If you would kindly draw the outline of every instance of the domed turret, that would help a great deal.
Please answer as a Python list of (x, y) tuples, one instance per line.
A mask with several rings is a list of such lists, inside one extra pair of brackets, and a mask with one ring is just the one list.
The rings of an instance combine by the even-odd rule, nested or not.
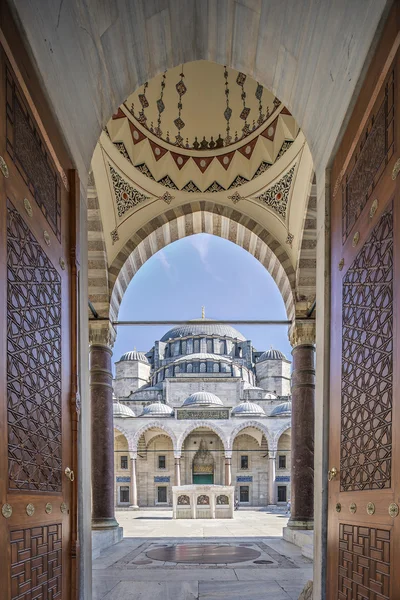
[(248, 417), (252, 416), (255, 417), (266, 416), (263, 408), (255, 403), (249, 401), (245, 401), (234, 407), (231, 412), (232, 416), (241, 417)]
[(205, 391), (202, 391), (191, 394), (184, 402), (183, 405), (184, 407), (191, 406), (223, 406), (223, 403), (219, 397), (211, 393)]
[(156, 402), (148, 405), (149, 406), (144, 407), (141, 417), (155, 417), (159, 418), (166, 417), (171, 417), (174, 413), (173, 409), (169, 406), (159, 401)]
[(113, 417), (116, 418), (128, 418), (135, 417), (135, 415), (133, 411), (127, 406), (117, 401), (113, 401)]
[(271, 417), (291, 417), (292, 411), (292, 403), (293, 402), (289, 401), (278, 405), (274, 408), (270, 414)]
[(262, 353), (256, 362), (259, 363), (263, 362), (267, 360), (283, 360), (289, 362), (285, 355), (280, 351), (276, 349), (272, 348)]
[(140, 361), (148, 364), (148, 360), (144, 352), (137, 351), (135, 348), (134, 350), (124, 353), (120, 358), (119, 362), (134, 361)]

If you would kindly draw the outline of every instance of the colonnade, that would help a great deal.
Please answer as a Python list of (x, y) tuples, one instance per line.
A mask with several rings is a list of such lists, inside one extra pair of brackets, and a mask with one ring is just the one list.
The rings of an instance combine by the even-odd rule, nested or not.
[[(291, 455), (291, 517), (287, 527), (297, 529), (313, 529), (314, 466), (314, 414), (315, 392), (315, 322), (311, 320), (297, 321), (291, 328), (290, 339), (293, 349)], [(115, 518), (114, 491), (113, 393), (112, 386), (112, 348), (116, 337), (114, 327), (108, 322), (97, 323), (90, 321), (90, 379), (92, 422), (92, 527), (96, 530), (117, 528), (118, 524)], [(130, 494), (132, 507), (137, 507), (137, 457), (132, 453), (130, 457)], [(275, 485), (275, 465), (276, 453), (269, 450), (269, 487), (270, 493), (269, 504), (276, 504)], [(232, 475), (231, 452), (225, 452), (225, 485), (232, 485)], [(181, 456), (175, 453), (175, 485), (181, 485)]]

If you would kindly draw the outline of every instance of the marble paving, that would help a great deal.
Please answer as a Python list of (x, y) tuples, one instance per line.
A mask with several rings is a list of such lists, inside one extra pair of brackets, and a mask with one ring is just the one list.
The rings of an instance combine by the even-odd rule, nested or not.
[[(236, 511), (234, 520), (219, 520), (173, 521), (171, 511), (147, 511), (117, 512), (117, 519), (124, 528), (124, 540), (108, 549), (93, 563), (93, 600), (297, 600), (304, 585), (312, 576), (312, 562), (302, 556), (300, 548), (282, 540), (282, 528), (287, 522), (287, 516), (259, 511)], [(238, 558), (237, 562), (230, 562), (234, 555)], [(171, 560), (175, 555), (179, 560)], [(186, 552), (187, 561), (183, 560)]]

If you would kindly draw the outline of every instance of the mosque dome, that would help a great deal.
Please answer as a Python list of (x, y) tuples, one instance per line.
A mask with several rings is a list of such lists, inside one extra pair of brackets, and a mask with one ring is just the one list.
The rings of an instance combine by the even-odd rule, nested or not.
[(265, 413), (262, 407), (261, 407), (255, 403), (249, 401), (245, 401), (240, 403), (240, 404), (233, 408), (231, 412), (232, 416), (247, 417), (252, 416), (254, 417), (265, 416)]
[(219, 397), (211, 393), (205, 391), (202, 391), (191, 394), (184, 402), (183, 405), (184, 407), (189, 406), (223, 406), (223, 403)]
[(144, 352), (137, 351), (136, 349), (133, 350), (125, 353), (120, 357), (119, 362), (126, 361), (139, 361), (147, 363), (149, 362)]
[(257, 358), (257, 363), (263, 362), (267, 360), (283, 360), (287, 362), (289, 362), (285, 355), (280, 351), (272, 348), (262, 353), (258, 360)]
[(150, 404), (144, 408), (142, 412), (141, 417), (149, 417), (147, 416), (156, 417), (169, 417), (173, 415), (173, 409), (169, 406), (159, 401)]
[(114, 418), (128, 418), (135, 417), (135, 415), (133, 411), (127, 406), (117, 401), (113, 401), (113, 414)]
[(270, 414), (271, 417), (291, 417), (292, 411), (292, 403), (293, 402), (289, 401), (280, 404), (275, 407)]
[(186, 337), (203, 335), (225, 337), (242, 341), (246, 339), (241, 333), (231, 326), (226, 324), (217, 324), (211, 319), (202, 318), (200, 319), (195, 319), (188, 324), (176, 326), (167, 332), (161, 339), (162, 342), (166, 342), (172, 339), (176, 339), (182, 337)]

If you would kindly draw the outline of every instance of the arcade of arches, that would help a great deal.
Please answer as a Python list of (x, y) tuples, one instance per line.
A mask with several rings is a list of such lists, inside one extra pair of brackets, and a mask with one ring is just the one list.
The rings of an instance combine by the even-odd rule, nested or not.
[[(266, 267), (281, 292), (290, 325), (288, 334), (293, 348), (291, 447), (291, 528), (314, 526), (314, 598), (390, 600), (400, 597), (399, 543), (399, 376), (398, 330), (400, 261), (399, 220), (399, 87), (400, 3), (396, 0), (280, 1), (261, 0), (108, 2), (101, 0), (47, 2), (0, 1), (1, 87), (0, 163), (1, 203), (0, 319), (4, 351), (0, 355), (3, 388), (0, 407), (0, 555), (0, 599), (56, 598), (91, 599), (91, 528), (110, 540), (118, 535), (115, 507), (114, 435), (111, 361), (119, 309), (126, 287), (148, 258), (171, 242), (201, 232), (217, 235), (242, 246)], [(251, 427), (225, 438), (202, 422), (177, 446), (163, 423), (155, 427), (149, 444), (167, 444), (187, 455), (194, 440), (201, 450), (194, 461), (220, 481), (229, 481), (229, 453), (244, 440), (273, 452), (271, 442), (288, 441), (258, 436)], [(117, 443), (130, 452), (131, 469), (142, 469), (134, 451), (143, 441), (118, 428)], [(175, 481), (188, 477), (193, 464), (174, 462)], [(218, 456), (205, 448), (207, 439), (222, 451)]]

